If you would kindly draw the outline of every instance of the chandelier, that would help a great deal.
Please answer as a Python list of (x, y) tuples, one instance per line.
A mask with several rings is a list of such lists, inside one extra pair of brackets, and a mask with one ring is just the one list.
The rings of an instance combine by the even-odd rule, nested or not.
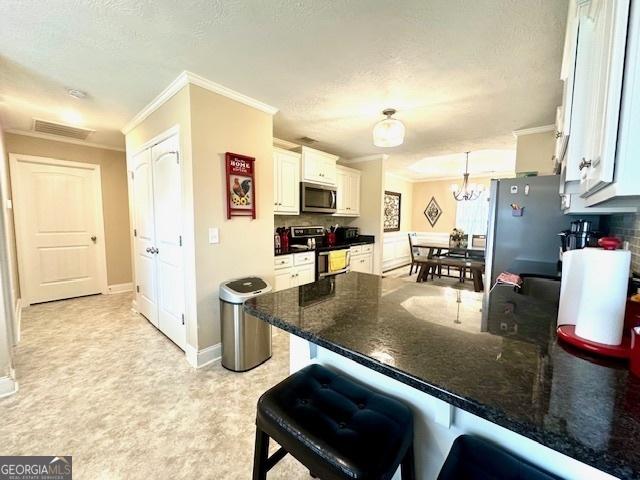
[(457, 184), (452, 184), (451, 187), (452, 194), (456, 201), (471, 201), (479, 198), (481, 195), (484, 189), (483, 185), (469, 184), (468, 162), (469, 162), (469, 153), (467, 150), (466, 155), (465, 171), (463, 175), (462, 187)]
[(382, 147), (394, 147), (402, 144), (404, 140), (405, 130), (404, 124), (400, 121), (391, 117), (396, 113), (396, 109), (386, 109), (382, 112), (387, 118), (380, 121), (374, 126), (373, 133), (373, 141), (375, 146)]

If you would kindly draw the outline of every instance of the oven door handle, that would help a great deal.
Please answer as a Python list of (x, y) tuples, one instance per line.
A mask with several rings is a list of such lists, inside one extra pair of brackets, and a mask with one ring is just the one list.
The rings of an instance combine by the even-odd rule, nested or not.
[(323, 273), (319, 274), (319, 278), (323, 278), (349, 272), (349, 266), (345, 267), (347, 268), (338, 271), (332, 272)]

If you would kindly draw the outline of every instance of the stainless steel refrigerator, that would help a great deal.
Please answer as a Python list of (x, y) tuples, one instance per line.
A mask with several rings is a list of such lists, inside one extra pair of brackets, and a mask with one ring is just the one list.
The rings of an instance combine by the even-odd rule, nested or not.
[[(513, 273), (527, 273), (544, 275), (548, 272), (557, 272), (560, 244), (558, 233), (569, 228), (571, 222), (577, 216), (565, 215), (560, 208), (559, 185), (560, 175), (543, 176), (492, 180), (490, 188), (490, 201), (486, 253), (485, 276), (485, 291), (489, 290), (501, 272), (506, 271)], [(578, 216), (591, 220), (594, 229), (598, 228), (599, 216)], [(514, 211), (511, 204), (516, 204), (523, 211)]]

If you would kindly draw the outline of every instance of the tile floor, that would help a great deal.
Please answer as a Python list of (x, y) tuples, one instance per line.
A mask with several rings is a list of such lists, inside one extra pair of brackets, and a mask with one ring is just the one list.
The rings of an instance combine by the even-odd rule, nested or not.
[[(471, 279), (467, 279), (463, 284), (456, 278), (446, 277), (442, 277), (433, 279), (430, 278), (426, 283), (431, 285), (454, 288), (455, 289), (473, 291), (473, 282)], [(411, 275), (409, 275), (409, 265), (391, 270), (383, 273), (383, 277), (397, 278), (409, 282), (416, 282), (417, 276), (415, 272)], [(452, 275), (456, 272), (452, 270)]]
[[(22, 339), (15, 352), (15, 363), (20, 389), (18, 393), (0, 401), (0, 455), (73, 455), (74, 479), (250, 479), (253, 453), (255, 405), (261, 393), (288, 375), (288, 336), (281, 332), (274, 334), (274, 357), (262, 366), (242, 375), (222, 369), (218, 362), (195, 371), (186, 363), (183, 353), (143, 318), (130, 310), (131, 298), (129, 294), (88, 297), (33, 306), (23, 310)], [(269, 480), (284, 479), (293, 480), (310, 478), (307, 471), (288, 455), (270, 472)]]

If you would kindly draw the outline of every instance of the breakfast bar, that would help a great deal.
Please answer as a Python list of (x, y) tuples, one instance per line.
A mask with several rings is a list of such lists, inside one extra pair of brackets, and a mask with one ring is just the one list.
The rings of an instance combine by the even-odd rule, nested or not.
[(246, 311), (291, 334), (291, 371), (295, 371), (314, 361), (344, 373), (408, 404), (414, 412), (417, 478), (435, 479), (454, 439), (465, 432), (481, 436), (564, 479), (640, 478), (640, 380), (630, 375), (624, 365), (587, 356), (557, 343), (555, 336), (559, 282), (550, 279), (526, 278), (520, 293), (507, 286), (496, 287), (487, 299), (480, 293), (352, 272), (341, 276), (257, 297), (246, 302)]

